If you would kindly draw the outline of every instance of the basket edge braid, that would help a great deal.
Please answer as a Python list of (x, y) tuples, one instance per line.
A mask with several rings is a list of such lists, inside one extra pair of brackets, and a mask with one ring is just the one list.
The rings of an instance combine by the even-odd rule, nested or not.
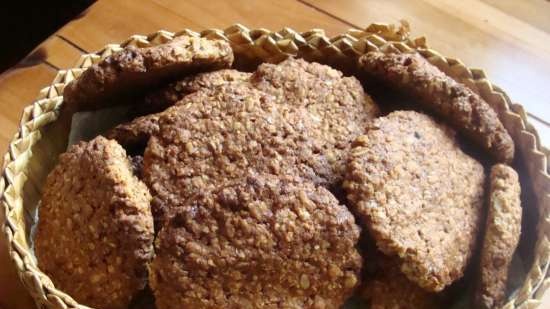
[(9, 254), (17, 269), (19, 277), (35, 301), (39, 308), (87, 308), (54, 287), (50, 279), (38, 269), (31, 253), (25, 248), (19, 228), (13, 217), (22, 210), (21, 190), (27, 178), (24, 168), (27, 160), (32, 155), (31, 148), (40, 138), (40, 128), (57, 119), (57, 111), (62, 102), (63, 87), (81, 74), (84, 69), (128, 45), (143, 47), (164, 43), (180, 35), (200, 36), (212, 39), (222, 39), (228, 41), (236, 52), (253, 53), (264, 61), (278, 61), (290, 55), (321, 57), (340, 57), (352, 59), (372, 50), (381, 50), (385, 52), (418, 52), (449, 75), (472, 88), (491, 104), (517, 143), (524, 159), (529, 163), (527, 168), (535, 189), (540, 215), (534, 263), (522, 287), (503, 307), (504, 309), (525, 308), (534, 308), (539, 305), (546, 289), (550, 288), (550, 178), (547, 165), (547, 150), (541, 146), (537, 132), (527, 119), (526, 112), (520, 104), (514, 104), (503, 90), (491, 83), (482, 70), (470, 69), (457, 59), (445, 57), (435, 51), (428, 48), (423, 37), (411, 39), (408, 34), (408, 27), (406, 23), (399, 26), (390, 24), (374, 23), (363, 30), (353, 29), (331, 38), (327, 37), (323, 30), (315, 29), (299, 33), (287, 27), (276, 33), (265, 29), (249, 29), (239, 23), (224, 29), (208, 29), (199, 33), (188, 29), (175, 33), (163, 30), (147, 35), (133, 35), (120, 44), (109, 44), (96, 53), (82, 55), (74, 68), (59, 71), (50, 86), (43, 88), (35, 101), (24, 109), (18, 129), (5, 155), (0, 180), (0, 201), (6, 220), (1, 225), (7, 239)]

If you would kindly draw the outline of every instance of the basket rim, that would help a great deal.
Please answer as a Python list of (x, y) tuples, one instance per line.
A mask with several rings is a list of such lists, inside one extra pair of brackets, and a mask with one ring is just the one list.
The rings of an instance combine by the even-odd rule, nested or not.
[(548, 170), (546, 154), (550, 152), (542, 146), (536, 129), (528, 120), (525, 110), (520, 104), (513, 103), (504, 90), (490, 82), (483, 70), (468, 68), (460, 60), (445, 57), (428, 47), (423, 37), (409, 39), (407, 23), (400, 26), (382, 23), (373, 23), (363, 30), (353, 29), (329, 38), (322, 29), (314, 29), (300, 33), (286, 27), (276, 33), (263, 28), (250, 29), (240, 24), (234, 24), (225, 29), (206, 29), (199, 33), (188, 29), (175, 33), (163, 30), (146, 35), (134, 34), (119, 44), (108, 44), (97, 52), (81, 55), (74, 67), (59, 71), (50, 85), (42, 89), (35, 101), (24, 109), (17, 132), (14, 136), (5, 155), (0, 180), (0, 202), (4, 209), (5, 221), (1, 223), (8, 242), (8, 252), (21, 280), (39, 306), (55, 307), (87, 308), (56, 288), (48, 277), (39, 270), (29, 251), (16, 240), (18, 225), (9, 214), (17, 207), (22, 207), (20, 192), (21, 184), (26, 181), (26, 174), (20, 170), (25, 164), (25, 159), (32, 155), (29, 148), (40, 139), (40, 128), (57, 119), (58, 109), (62, 103), (63, 88), (69, 82), (80, 75), (86, 68), (125, 46), (131, 45), (142, 47), (163, 43), (181, 35), (199, 36), (211, 39), (222, 39), (230, 42), (234, 50), (246, 50), (258, 47), (264, 61), (274, 61), (288, 55), (298, 55), (305, 51), (317, 56), (326, 54), (337, 57), (352, 58), (371, 50), (381, 50), (391, 52), (418, 52), (449, 75), (477, 91), (482, 97), (497, 101), (499, 117), (513, 124), (522, 145), (530, 150), (524, 159), (531, 162), (527, 169), (533, 183), (540, 211), (535, 260), (523, 286), (503, 308), (533, 307), (539, 304), (550, 284), (550, 176)]

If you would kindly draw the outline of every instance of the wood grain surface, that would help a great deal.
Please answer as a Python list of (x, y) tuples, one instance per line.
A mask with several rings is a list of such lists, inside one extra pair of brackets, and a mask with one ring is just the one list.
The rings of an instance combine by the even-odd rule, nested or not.
[[(514, 101), (522, 104), (527, 110), (545, 146), (550, 144), (550, 2), (545, 0), (416, 0), (348, 0), (338, 1), (324, 0), (234, 1), (210, 0), (190, 0), (186, 1), (170, 0), (100, 0), (37, 47), (19, 65), (0, 75), (0, 153), (4, 154), (7, 144), (15, 132), (23, 107), (31, 103), (41, 88), (49, 84), (59, 69), (72, 67), (82, 53), (98, 50), (108, 43), (121, 41), (136, 33), (144, 34), (163, 29), (174, 31), (189, 28), (199, 31), (206, 28), (223, 28), (237, 22), (252, 28), (261, 27), (276, 30), (289, 26), (300, 31), (321, 27), (331, 36), (351, 28), (362, 28), (373, 22), (398, 22), (403, 19), (410, 23), (413, 36), (426, 35), (429, 45), (443, 54), (461, 59), (469, 66), (483, 68), (493, 82), (505, 89)], [(4, 235), (0, 234), (0, 309), (31, 308), (32, 301), (20, 285), (6, 253)], [(550, 296), (547, 292), (542, 308), (550, 308)]]

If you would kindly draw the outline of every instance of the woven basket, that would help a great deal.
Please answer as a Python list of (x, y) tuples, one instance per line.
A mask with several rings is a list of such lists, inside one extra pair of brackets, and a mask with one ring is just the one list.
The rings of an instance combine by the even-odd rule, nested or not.
[(198, 33), (188, 30), (177, 33), (162, 31), (146, 36), (134, 35), (121, 44), (110, 44), (97, 53), (81, 56), (75, 68), (60, 71), (49, 86), (41, 90), (36, 101), (24, 109), (18, 132), (14, 136), (4, 160), (4, 164), (0, 180), (0, 199), (6, 219), (2, 227), (7, 236), (9, 253), (22, 281), (40, 308), (88, 308), (79, 304), (68, 295), (56, 289), (49, 278), (39, 270), (31, 248), (31, 233), (44, 179), (55, 163), (59, 154), (66, 149), (68, 132), (68, 119), (58, 119), (58, 109), (62, 103), (64, 86), (82, 73), (84, 69), (128, 45), (143, 47), (164, 43), (182, 34), (229, 41), (236, 57), (235, 66), (241, 69), (252, 68), (260, 62), (278, 62), (290, 55), (331, 65), (346, 72), (354, 72), (357, 58), (368, 51), (402, 52), (416, 50), (450, 76), (467, 85), (482, 96), (497, 112), (501, 120), (515, 141), (517, 149), (516, 169), (524, 176), (523, 190), (527, 192), (524, 198), (525, 218), (532, 228), (525, 230), (522, 242), (528, 242), (526, 254), (530, 266), (519, 290), (510, 297), (504, 308), (536, 308), (546, 289), (550, 286), (549, 268), (550, 256), (550, 177), (547, 170), (546, 155), (548, 151), (541, 146), (539, 138), (533, 126), (527, 122), (526, 114), (521, 105), (512, 103), (504, 91), (488, 81), (483, 71), (468, 68), (459, 60), (445, 57), (427, 47), (424, 38), (410, 39), (406, 24), (400, 27), (386, 24), (372, 24), (364, 30), (352, 30), (329, 39), (322, 30), (316, 29), (302, 33), (286, 28), (276, 33), (265, 29), (248, 29), (240, 25), (234, 25), (224, 30), (212, 29)]

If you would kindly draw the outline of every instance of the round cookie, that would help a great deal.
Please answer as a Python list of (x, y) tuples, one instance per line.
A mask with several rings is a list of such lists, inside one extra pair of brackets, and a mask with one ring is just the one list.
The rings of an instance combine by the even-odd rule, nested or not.
[(156, 256), (151, 265), (150, 282), (159, 309), (183, 308), (339, 308), (352, 293), (359, 281), (362, 259), (356, 247), (360, 231), (351, 213), (324, 188), (293, 178), (254, 174), (208, 192), (203, 192), (188, 200), (164, 226), (156, 240)]
[(402, 272), (412, 281), (429, 291), (439, 291), (462, 276), (474, 248), (482, 213), (485, 176), (482, 165), (461, 151), (453, 130), (420, 113), (409, 111), (398, 111), (376, 120), (365, 134), (354, 142), (344, 187), (355, 212), (368, 228), (378, 247), (385, 255), (398, 257)]
[(115, 142), (102, 137), (98, 137), (88, 143), (82, 142), (70, 147), (67, 152), (61, 155), (57, 165), (48, 176), (43, 191), (35, 242), (35, 249), (39, 268), (49, 275), (56, 287), (66, 292), (79, 302), (97, 308), (126, 308), (135, 294), (144, 288), (147, 278), (147, 265), (153, 256), (153, 220), (149, 205), (151, 197), (146, 186), (134, 176), (131, 164), (122, 147)]
[(213, 187), (225, 181), (241, 177), (250, 169), (279, 175), (297, 175), (316, 184), (327, 185), (334, 173), (329, 160), (319, 146), (323, 141), (317, 136), (309, 136), (318, 124), (305, 109), (277, 104), (272, 96), (259, 91), (247, 83), (230, 83), (211, 89), (204, 89), (187, 96), (175, 106), (162, 113), (159, 122), (159, 132), (151, 137), (144, 155), (144, 179), (152, 191), (154, 198), (152, 206), (155, 217), (161, 222), (166, 211), (177, 206), (191, 196)]
[(355, 77), (344, 77), (343, 73), (328, 66), (313, 62), (308, 62), (302, 59), (290, 58), (276, 65), (267, 63), (261, 64), (250, 80), (255, 87), (276, 97), (279, 103), (305, 108), (312, 117), (317, 120), (316, 128), (312, 132), (318, 142), (322, 152), (335, 172), (329, 182), (333, 185), (339, 185), (342, 181), (345, 169), (345, 164), (351, 143), (358, 135), (363, 134), (367, 124), (379, 114), (378, 108), (371, 98), (365, 93), (361, 84)]

